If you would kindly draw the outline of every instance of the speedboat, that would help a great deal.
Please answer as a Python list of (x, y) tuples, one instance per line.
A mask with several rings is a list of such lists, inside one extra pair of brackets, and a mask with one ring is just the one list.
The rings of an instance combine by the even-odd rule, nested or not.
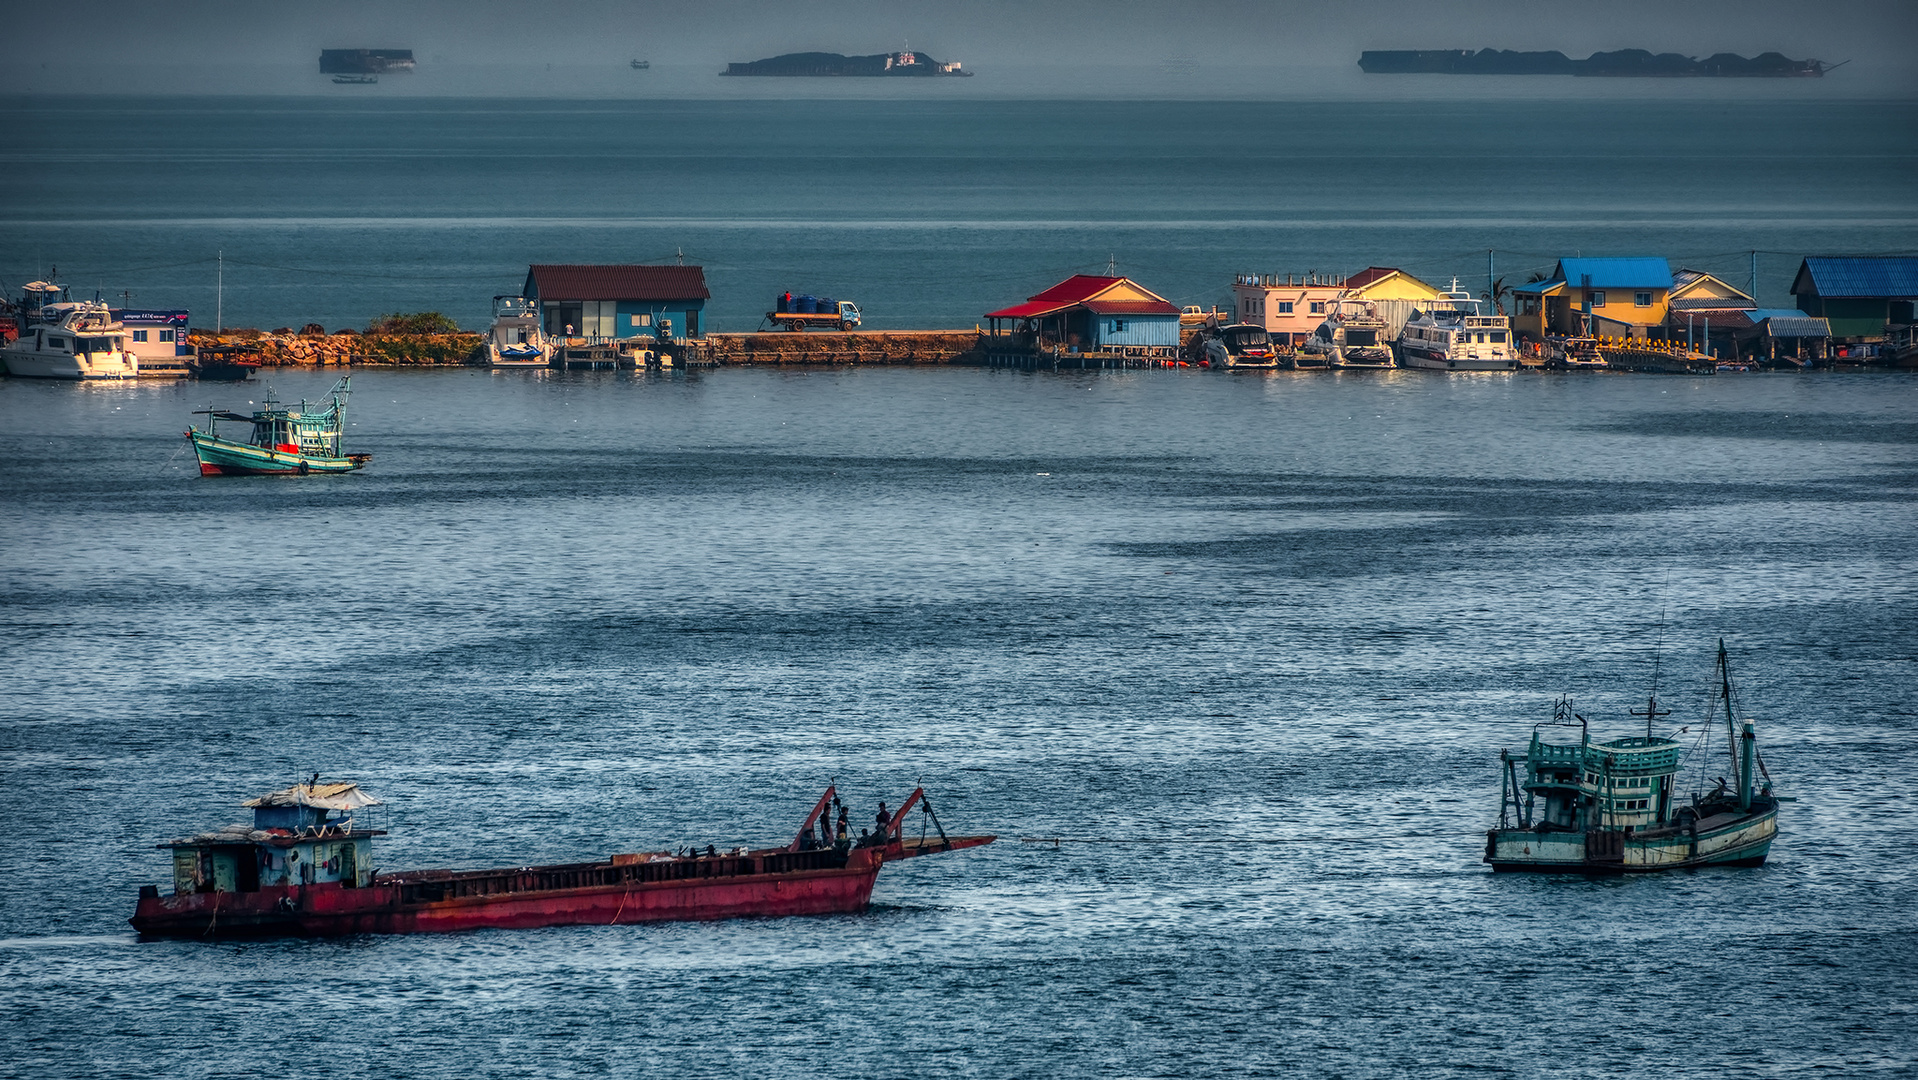
[(496, 368), (542, 368), (551, 365), (554, 353), (540, 329), (536, 304), (518, 296), (497, 296), (493, 298), (494, 319), (486, 335), (486, 346), (489, 366)]
[(1519, 354), (1513, 349), (1508, 316), (1482, 314), (1482, 302), (1461, 290), (1455, 277), (1451, 289), (1430, 303), (1426, 310), (1416, 311), (1401, 332), (1398, 341), (1400, 360), (1406, 367), (1444, 371), (1493, 371), (1516, 370), (1521, 366)]
[(1268, 333), (1262, 326), (1241, 323), (1219, 327), (1203, 345), (1202, 356), (1210, 367), (1217, 369), (1267, 369), (1279, 367), (1279, 360), (1272, 347)]
[(68, 300), (68, 287), (37, 280), (25, 286), (20, 309), (22, 321), (19, 338), (0, 349), (0, 358), (9, 374), (20, 377), (77, 380), (128, 379), (138, 377), (138, 361), (125, 347), (125, 330), (104, 303)]

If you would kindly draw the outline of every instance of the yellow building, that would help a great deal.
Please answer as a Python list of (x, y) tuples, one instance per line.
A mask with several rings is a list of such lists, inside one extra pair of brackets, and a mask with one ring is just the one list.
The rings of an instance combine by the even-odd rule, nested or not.
[(1365, 300), (1401, 300), (1419, 302), (1431, 301), (1443, 296), (1442, 291), (1397, 268), (1369, 267), (1345, 280), (1346, 298)]
[(1631, 258), (1562, 258), (1546, 281), (1514, 286), (1513, 330), (1521, 337), (1540, 340), (1549, 335), (1569, 336), (1662, 337), (1675, 280), (1666, 259), (1635, 256)]

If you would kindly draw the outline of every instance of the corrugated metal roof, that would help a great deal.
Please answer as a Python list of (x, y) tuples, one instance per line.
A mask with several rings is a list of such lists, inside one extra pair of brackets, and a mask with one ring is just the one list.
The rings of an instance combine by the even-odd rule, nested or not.
[(1810, 257), (1805, 259), (1792, 288), (1793, 295), (1813, 294), (1826, 298), (1885, 298), (1918, 299), (1918, 257)]
[(1720, 310), (1751, 310), (1751, 304), (1736, 298), (1712, 297), (1683, 297), (1670, 301), (1670, 310), (1679, 311)]
[(1094, 299), (1086, 301), (1081, 305), (1096, 314), (1107, 315), (1164, 315), (1179, 316), (1180, 308), (1165, 301), (1111, 301)]
[(1076, 303), (1098, 294), (1127, 279), (1121, 277), (1108, 277), (1085, 275), (1075, 275), (1062, 282), (1029, 298), (1034, 301), (1046, 301), (1066, 303)]
[(1008, 308), (986, 313), (985, 318), (1034, 318), (1064, 310), (1074, 306), (1072, 302), (1061, 303), (1041, 301), (1029, 301)]
[(1154, 301), (1103, 301), (1103, 307), (1094, 307), (1087, 302), (1124, 282), (1151, 296), (1157, 296), (1126, 277), (1075, 275), (1062, 282), (1030, 297), (1027, 302), (985, 314), (987, 318), (1036, 318), (1081, 305), (1102, 314), (1179, 314), (1179, 308), (1161, 299)]
[(1561, 278), (1545, 281), (1519, 284), (1512, 287), (1513, 293), (1521, 293), (1539, 295), (1564, 286), (1565, 282)]
[(1803, 313), (1794, 311), (1791, 315), (1775, 315), (1764, 320), (1772, 337), (1831, 337), (1831, 332), (1828, 320), (1824, 318), (1804, 316)]
[(1344, 286), (1349, 289), (1361, 289), (1400, 272), (1397, 268), (1378, 267), (1374, 266), (1365, 269), (1347, 278)]
[(700, 266), (536, 264), (529, 267), (529, 289), (543, 300), (702, 300), (711, 298)]
[(1623, 257), (1619, 258), (1572, 258), (1559, 260), (1557, 277), (1567, 282), (1583, 285), (1585, 276), (1590, 275), (1590, 288), (1644, 288), (1671, 289), (1673, 278), (1667, 259), (1651, 257)]

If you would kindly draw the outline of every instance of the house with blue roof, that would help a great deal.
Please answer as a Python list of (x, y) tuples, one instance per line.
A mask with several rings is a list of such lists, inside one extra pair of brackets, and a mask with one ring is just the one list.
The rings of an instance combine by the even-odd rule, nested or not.
[(1653, 257), (1591, 258), (1561, 258), (1545, 280), (1513, 287), (1516, 314), (1512, 318), (1513, 329), (1521, 336), (1541, 340), (1548, 335), (1580, 336), (1649, 337), (1663, 333), (1674, 279), (1667, 259)]
[(1864, 256), (1860, 257), (1809, 257), (1804, 259), (1791, 287), (1799, 310), (1810, 316), (1826, 319), (1833, 340), (1850, 342), (1883, 341), (1889, 324), (1913, 324), (1914, 301), (1918, 301), (1918, 257), (1892, 256)]

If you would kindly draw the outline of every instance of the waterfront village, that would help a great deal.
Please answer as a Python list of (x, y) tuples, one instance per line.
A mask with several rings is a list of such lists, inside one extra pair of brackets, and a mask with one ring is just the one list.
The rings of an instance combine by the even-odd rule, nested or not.
[(1800, 260), (1789, 286), (1794, 308), (1765, 308), (1758, 304), (1756, 257), (1748, 280), (1735, 282), (1658, 257), (1566, 257), (1522, 283), (1494, 277), (1490, 252), (1482, 290), (1424, 281), (1399, 268), (1374, 266), (1351, 273), (1239, 273), (1228, 282), (1229, 298), (1210, 308), (1177, 306), (1139, 281), (1116, 275), (1075, 275), (981, 315), (967, 330), (873, 330), (855, 300), (787, 293), (772, 299), (757, 331), (713, 334), (704, 324), (711, 293), (700, 265), (531, 265), (519, 294), (493, 297), (493, 320), (483, 333), (465, 331), (436, 314), (385, 317), (365, 330), (283, 327), (270, 331), (193, 326), (188, 310), (113, 308), (97, 299), (74, 301), (66, 285), (36, 280), (0, 307), (0, 357), (13, 377), (242, 379), (263, 365), (470, 365), (495, 368), (638, 369), (744, 364), (958, 364), (1026, 368), (1201, 367), (1219, 369), (1331, 369), (1410, 368), (1452, 372), (1587, 369), (1702, 374), (1771, 368), (1918, 367), (1913, 301), (1918, 301), (1918, 258), (1901, 256), (1810, 256)]

